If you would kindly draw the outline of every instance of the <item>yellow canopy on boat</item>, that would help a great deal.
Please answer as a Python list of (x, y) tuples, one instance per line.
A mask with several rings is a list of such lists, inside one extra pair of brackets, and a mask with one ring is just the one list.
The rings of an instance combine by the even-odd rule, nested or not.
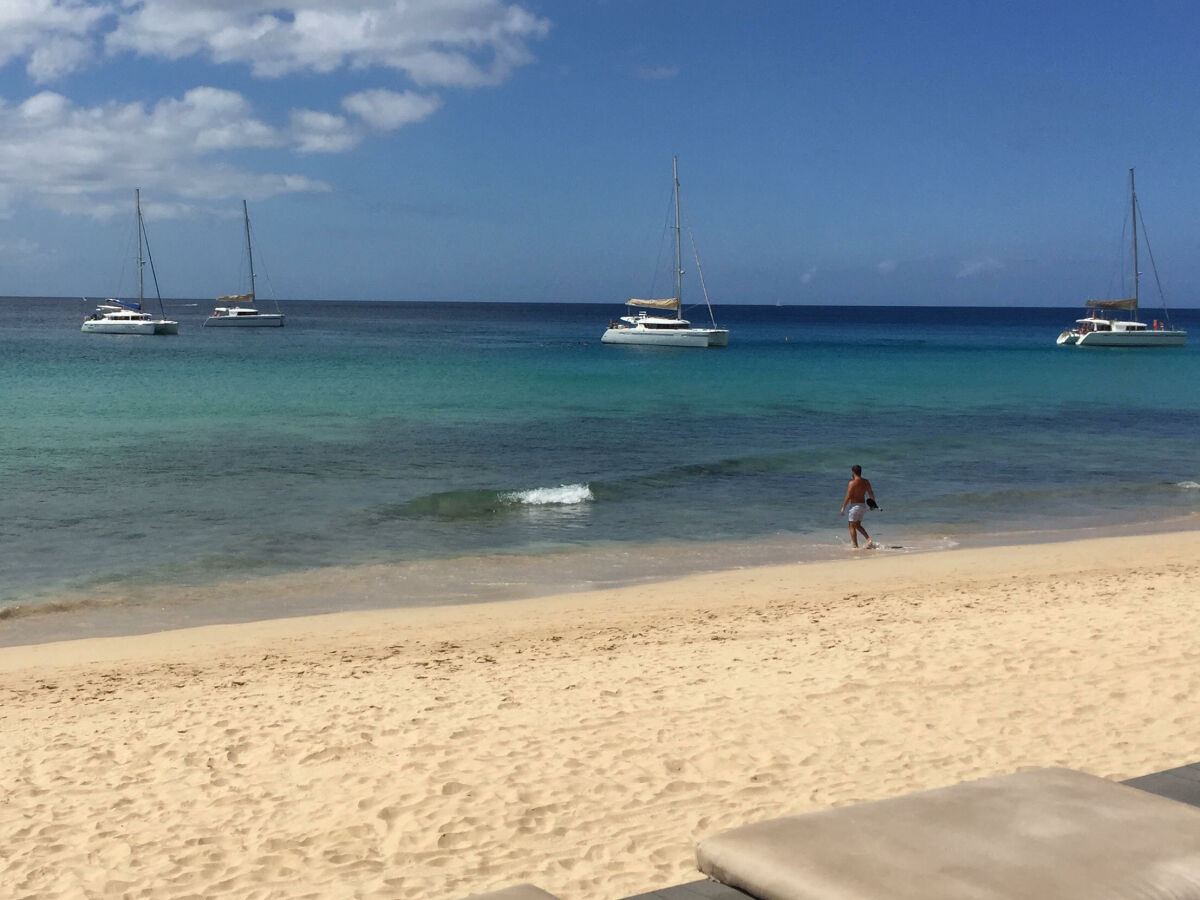
[(659, 309), (667, 309), (680, 310), (680, 300), (677, 298), (657, 299), (638, 299), (632, 298), (627, 301), (627, 305)]
[(1134, 298), (1111, 300), (1088, 300), (1085, 305), (1089, 308), (1110, 309), (1133, 310), (1138, 308), (1138, 301)]

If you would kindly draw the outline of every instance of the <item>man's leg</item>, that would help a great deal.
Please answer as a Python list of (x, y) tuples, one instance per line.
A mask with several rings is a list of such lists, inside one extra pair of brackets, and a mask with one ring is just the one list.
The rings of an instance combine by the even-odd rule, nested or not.
[(865, 529), (861, 523), (855, 523), (859, 532), (863, 535), (867, 542), (867, 548), (869, 549), (873, 548), (873, 542)]
[(850, 538), (854, 548), (858, 549), (857, 532), (857, 523), (851, 521), (848, 523), (849, 527)]

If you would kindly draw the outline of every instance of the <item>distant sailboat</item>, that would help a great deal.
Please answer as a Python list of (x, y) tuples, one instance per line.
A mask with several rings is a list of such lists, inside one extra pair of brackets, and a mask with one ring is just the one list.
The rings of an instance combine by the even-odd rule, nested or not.
[(1186, 331), (1171, 329), (1164, 304), (1164, 321), (1155, 320), (1150, 327), (1135, 318), (1139, 305), (1140, 273), (1138, 269), (1138, 223), (1140, 212), (1136, 196), (1133, 167), (1129, 171), (1132, 218), (1132, 242), (1134, 289), (1132, 298), (1113, 300), (1087, 300), (1085, 306), (1091, 309), (1130, 311), (1129, 319), (1110, 318), (1093, 313), (1084, 318), (1076, 320), (1076, 326), (1065, 330), (1058, 336), (1056, 344), (1082, 347), (1181, 347), (1185, 344)]
[(262, 313), (256, 308), (255, 275), (248, 211), (245, 199), (243, 201), (244, 225), (250, 284), (250, 292), (245, 294), (226, 295), (217, 297), (217, 303), (224, 303), (228, 305), (215, 307), (213, 314), (204, 321), (204, 327), (282, 327), (286, 318), (280, 313)]
[[(81, 331), (91, 333), (152, 335), (174, 335), (178, 333), (178, 322), (166, 318), (149, 249), (148, 237), (145, 232), (140, 203), (140, 189), (135, 189), (135, 204), (138, 247), (136, 260), (138, 273), (138, 298), (136, 302), (119, 300), (111, 298), (99, 305), (95, 311), (83, 321)], [(148, 257), (150, 263), (162, 316), (156, 318), (144, 310), (144, 266)]]
[[(620, 317), (618, 322), (611, 323), (601, 338), (602, 343), (708, 348), (727, 346), (729, 334), (728, 329), (718, 328), (713, 317), (697, 255), (697, 268), (712, 328), (692, 328), (688, 320), (681, 318), (682, 282), (681, 235), (677, 157), (673, 157), (675, 223), (674, 227), (675, 245), (676, 292), (674, 297), (663, 299), (629, 299), (626, 306), (641, 308), (638, 313)], [(645, 309), (674, 311), (676, 316), (648, 314)]]

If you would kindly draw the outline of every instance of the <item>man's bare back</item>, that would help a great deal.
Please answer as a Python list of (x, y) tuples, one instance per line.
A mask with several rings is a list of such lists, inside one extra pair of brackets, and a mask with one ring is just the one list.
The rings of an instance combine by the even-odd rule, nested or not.
[(869, 492), (873, 499), (874, 494), (869, 480), (861, 476), (856, 475), (848, 484), (846, 499), (847, 505), (851, 504), (864, 502)]

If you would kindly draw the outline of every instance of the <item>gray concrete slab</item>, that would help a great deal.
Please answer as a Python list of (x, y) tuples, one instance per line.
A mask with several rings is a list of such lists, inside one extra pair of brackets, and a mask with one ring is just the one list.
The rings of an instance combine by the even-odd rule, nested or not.
[(711, 880), (704, 879), (625, 898), (625, 900), (746, 900), (750, 896), (735, 889)]
[[(1126, 780), (1121, 783), (1184, 803), (1200, 807), (1200, 763), (1194, 763), (1172, 769)], [(674, 886), (630, 897), (623, 900), (748, 900), (750, 895), (714, 881), (706, 879)]]

